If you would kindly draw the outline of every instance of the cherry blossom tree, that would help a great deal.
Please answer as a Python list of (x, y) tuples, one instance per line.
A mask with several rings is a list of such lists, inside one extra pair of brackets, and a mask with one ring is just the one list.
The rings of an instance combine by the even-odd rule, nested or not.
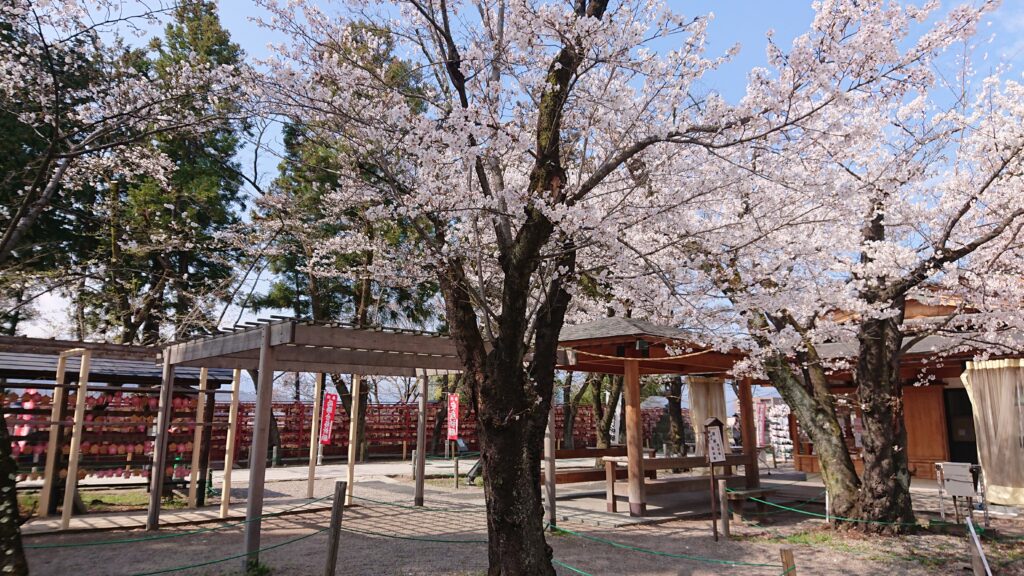
[[(25, 240), (35, 223), (62, 196), (84, 187), (100, 186), (104, 175), (115, 175), (127, 181), (146, 176), (160, 180), (174, 167), (150, 142), (159, 135), (201, 131), (212, 122), (223, 125), (223, 112), (232, 108), (220, 105), (219, 97), (236, 97), (240, 76), (233, 67), (181, 62), (157, 74), (134, 58), (128, 40), (146, 36), (148, 27), (155, 25), (171, 8), (140, 6), (137, 13), (118, 0), (60, 0), (38, 4), (29, 0), (15, 0), (0, 7), (0, 110), (27, 128), (41, 141), (35, 148), (39, 152), (9, 179), (19, 183), (0, 216), (0, 266), (31, 257), (35, 246)], [(208, 105), (197, 104), (197, 88), (202, 87)]]
[[(395, 4), (359, 2), (328, 12), (307, 2), (265, 3), (272, 16), (265, 25), (291, 37), (265, 65), (274, 71), (258, 85), (270, 109), (311, 133), (341, 140), (338, 185), (327, 201), (336, 206), (369, 206), (367, 218), (407, 222), (422, 240), (398, 251), (354, 230), (322, 247), (329, 252), (375, 250), (373, 273), (381, 278), (435, 278), (444, 297), (448, 322), (479, 419), (488, 513), (490, 575), (553, 574), (550, 549), (544, 542), (539, 484), (541, 443), (552, 396), (558, 335), (581, 277), (613, 286), (614, 298), (686, 315), (681, 285), (699, 285), (707, 267), (687, 251), (744, 226), (741, 202), (729, 195), (750, 173), (737, 169), (707, 170), (708, 161), (725, 155), (744, 158), (780, 147), (790, 156), (844, 127), (851, 113), (897, 100), (927, 75), (929, 58), (971, 29), (978, 11), (960, 11), (917, 40), (909, 37), (909, 27), (929, 12), (881, 1), (820, 2), (812, 28), (786, 51), (770, 44), (771, 69), (753, 71), (746, 97), (733, 105), (696, 84), (724, 59), (704, 55), (708, 17), (684, 18), (654, 0), (580, 0), (570, 5), (527, 0), (459, 2), (411, 0)], [(390, 67), (380, 51), (392, 49), (423, 77), (416, 91), (405, 90), (385, 73)], [(700, 322), (722, 335), (740, 336), (735, 315), (724, 309)], [(766, 202), (788, 202), (773, 195)]]
[[(1021, 327), (1017, 303), (1023, 295), (1018, 275), (1022, 267), (1020, 236), (1024, 215), (1019, 199), (1024, 189), (1022, 85), (996, 76), (985, 78), (974, 89), (969, 67), (941, 74), (948, 62), (938, 58), (942, 47), (971, 38), (984, 7), (955, 9), (917, 44), (933, 42), (926, 52), (908, 51), (917, 61), (898, 88), (848, 108), (833, 108), (805, 124), (802, 138), (710, 154), (702, 166), (725, 190), (719, 210), (704, 214), (721, 233), (685, 237), (686, 243), (670, 253), (644, 256), (658, 273), (674, 272), (665, 284), (680, 301), (701, 303), (691, 308), (705, 323), (720, 322), (747, 330), (754, 341), (749, 369), (769, 375), (813, 441), (838, 515), (857, 519), (869, 531), (900, 531), (913, 523), (901, 389), (909, 377), (899, 369), (902, 355), (931, 334), (946, 336), (936, 355), (967, 349), (986, 353), (1020, 351), (1012, 329)], [(827, 383), (831, 372), (852, 372), (864, 421), (863, 473), (858, 477), (842, 436)], [(907, 298), (933, 298), (958, 303), (954, 312), (930, 322), (904, 321)], [(850, 358), (823, 358), (817, 351), (822, 344), (839, 341), (853, 345)]]

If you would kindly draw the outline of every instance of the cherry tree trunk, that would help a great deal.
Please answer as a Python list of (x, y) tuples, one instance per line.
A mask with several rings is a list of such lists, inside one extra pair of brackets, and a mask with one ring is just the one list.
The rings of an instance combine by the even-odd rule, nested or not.
[(667, 407), (669, 418), (669, 426), (668, 443), (669, 449), (673, 455), (684, 455), (685, 447), (685, 432), (684, 423), (682, 415), (682, 408), (681, 397), (683, 385), (683, 380), (681, 376), (675, 376), (670, 381)]
[(856, 370), (857, 394), (861, 406), (864, 425), (862, 486), (859, 518), (866, 520), (862, 527), (869, 532), (892, 533), (905, 531), (914, 520), (910, 491), (910, 476), (906, 449), (907, 435), (903, 417), (902, 384), (899, 373), (900, 349), (902, 345), (902, 335), (899, 328), (902, 318), (869, 319), (862, 322), (858, 334), (860, 349)]
[[(511, 418), (506, 415), (492, 414), (480, 420), (493, 423), (480, 427), (485, 493), (487, 502), (489, 542), (489, 576), (516, 576), (555, 575), (551, 561), (553, 553), (544, 536), (544, 514), (541, 495), (540, 469), (542, 456), (542, 446), (547, 417), (546, 410), (536, 408)], [(500, 426), (492, 425), (497, 420), (503, 420)], [(502, 379), (513, 379), (513, 375)]]
[(822, 473), (822, 480), (829, 494), (833, 514), (842, 517), (858, 517), (858, 498), (861, 485), (829, 396), (817, 397), (811, 393), (802, 378), (798, 378), (783, 356), (777, 355), (766, 362), (765, 367), (773, 384), (794, 414), (802, 430), (806, 432), (813, 443)]

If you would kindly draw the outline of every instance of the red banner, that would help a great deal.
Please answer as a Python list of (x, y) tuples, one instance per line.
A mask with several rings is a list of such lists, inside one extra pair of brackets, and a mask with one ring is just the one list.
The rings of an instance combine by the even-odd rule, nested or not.
[(459, 437), (459, 396), (456, 394), (450, 394), (448, 398), (447, 427), (447, 440), (457, 440)]
[(324, 396), (324, 402), (321, 416), (320, 429), (320, 444), (328, 446), (331, 442), (332, 429), (336, 411), (338, 396), (333, 393), (326, 393)]

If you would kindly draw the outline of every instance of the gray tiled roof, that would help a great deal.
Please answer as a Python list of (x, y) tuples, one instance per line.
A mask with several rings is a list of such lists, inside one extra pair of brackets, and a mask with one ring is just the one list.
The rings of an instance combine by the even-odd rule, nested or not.
[(560, 333), (560, 342), (567, 342), (606, 338), (617, 338), (637, 336), (649, 336), (668, 339), (687, 339), (687, 333), (677, 328), (657, 325), (644, 320), (616, 316), (603, 318), (582, 324), (574, 325), (564, 325)]
[[(162, 366), (154, 362), (93, 357), (90, 363), (90, 381), (112, 383), (159, 384), (162, 379)], [(0, 352), (0, 377), (31, 379), (47, 379), (52, 380), (55, 376), (58, 360), (58, 355)], [(178, 367), (175, 371), (175, 380), (181, 384), (198, 383), (200, 368)], [(213, 387), (232, 382), (232, 371), (228, 369), (208, 369), (208, 381)], [(68, 382), (77, 381), (80, 363), (80, 357), (72, 356), (67, 359), (66, 372)]]

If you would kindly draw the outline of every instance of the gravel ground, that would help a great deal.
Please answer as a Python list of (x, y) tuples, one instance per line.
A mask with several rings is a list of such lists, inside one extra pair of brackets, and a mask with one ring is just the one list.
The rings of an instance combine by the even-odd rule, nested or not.
[[(927, 534), (898, 538), (862, 536), (825, 530), (820, 522), (787, 513), (773, 516), (765, 526), (734, 526), (735, 540), (715, 542), (710, 538), (708, 521), (675, 521), (657, 525), (607, 529), (565, 524), (566, 529), (629, 546), (647, 548), (663, 555), (653, 555), (565, 533), (548, 537), (557, 560), (593, 576), (640, 574), (653, 576), (734, 574), (755, 575), (780, 575), (779, 549), (792, 547), (799, 574), (844, 574), (870, 576), (885, 574), (928, 575), (965, 574), (966, 544), (962, 536)], [(361, 505), (345, 510), (338, 574), (349, 576), (485, 575), (486, 569), (485, 521), (480, 504), (480, 490), (432, 491), (427, 498), (437, 509), (424, 511), (357, 500)], [(243, 545), (243, 525), (216, 531), (142, 542), (85, 547), (63, 547), (27, 550), (33, 575), (113, 576), (139, 574), (208, 562), (239, 554)], [(327, 534), (319, 531), (327, 525), (329, 514), (322, 512), (265, 519), (263, 525), (262, 547), (284, 545), (262, 552), (260, 558), (273, 575), (322, 574)], [(1024, 574), (1024, 541), (984, 544), (995, 574)], [(79, 543), (149, 537), (145, 532), (105, 532), (25, 538), (28, 546)], [(410, 485), (375, 483), (360, 488), (360, 497), (407, 504)], [(241, 558), (173, 573), (193, 575), (241, 574)], [(304, 496), (305, 482), (276, 482), (267, 487), (282, 498)], [(331, 493), (333, 482), (317, 482), (317, 496)], [(184, 533), (185, 529), (164, 529), (160, 534)], [(575, 574), (570, 568), (558, 567), (559, 575)], [(770, 566), (733, 565), (722, 561), (772, 565)], [(719, 562), (691, 559), (687, 556), (714, 559)]]

